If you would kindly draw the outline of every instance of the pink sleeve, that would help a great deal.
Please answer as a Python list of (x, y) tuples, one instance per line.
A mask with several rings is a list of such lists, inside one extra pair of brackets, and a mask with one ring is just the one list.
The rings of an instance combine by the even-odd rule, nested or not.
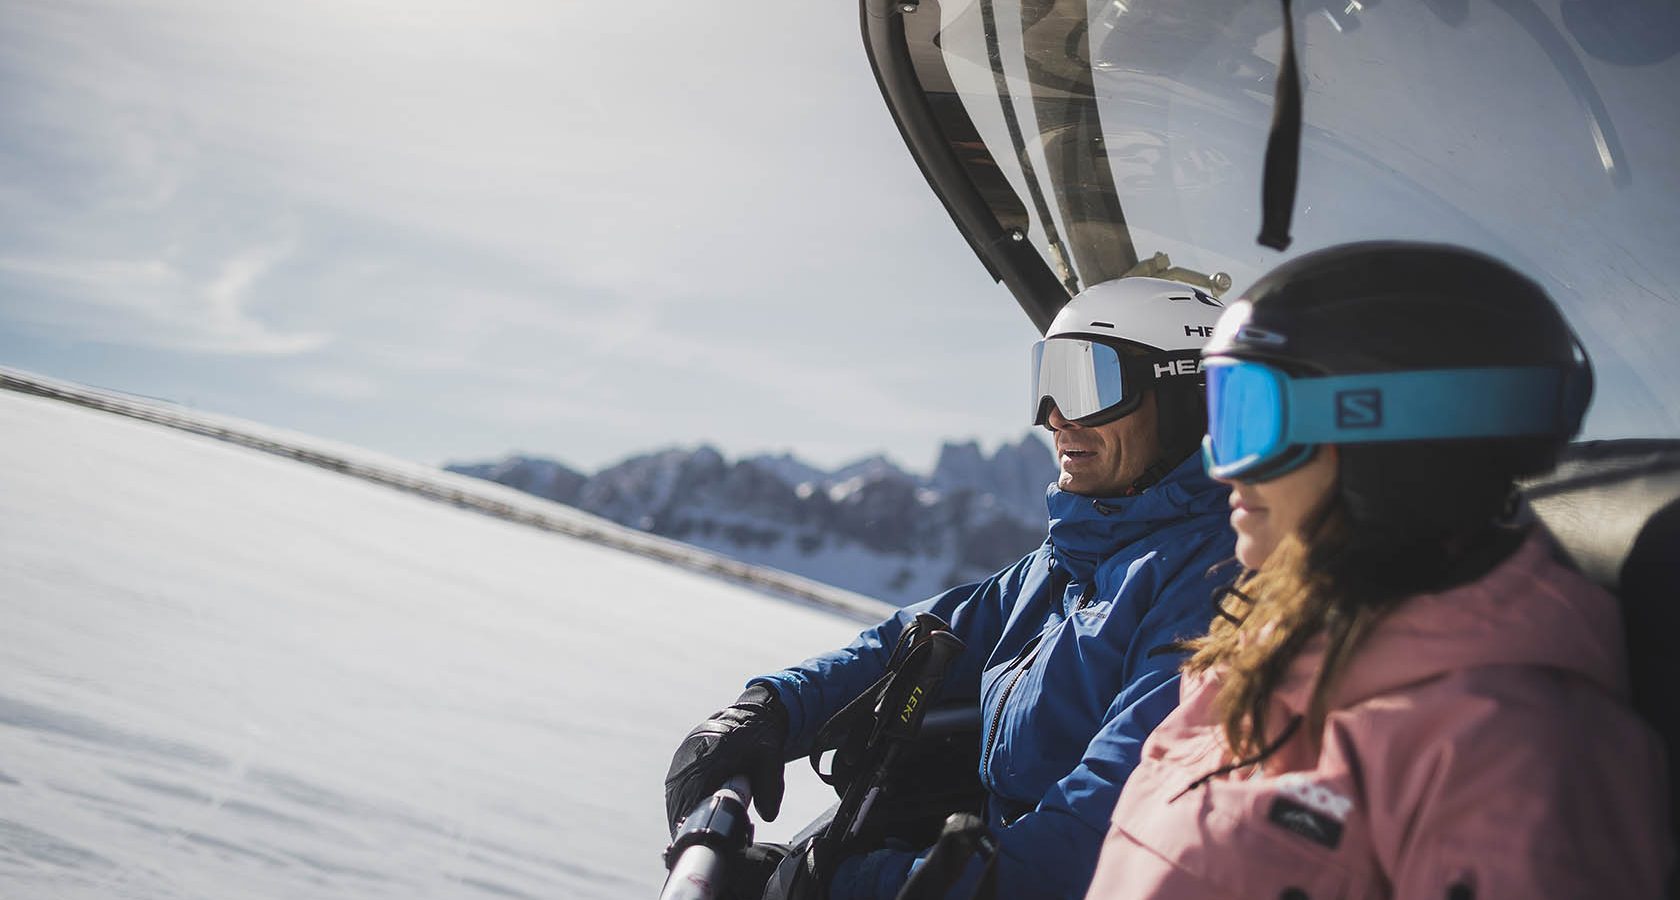
[[(1372, 841), (1380, 867), (1387, 873), (1395, 898), (1464, 899), (1513, 897), (1660, 897), (1674, 857), (1667, 820), (1665, 770), (1661, 748), (1650, 730), (1626, 707), (1581, 680), (1553, 670), (1504, 668), (1463, 671), (1409, 697), (1404, 709), (1370, 710), (1345, 722), (1342, 736), (1357, 749), (1372, 822)], [(1384, 727), (1384, 722), (1405, 726), (1403, 734)]]

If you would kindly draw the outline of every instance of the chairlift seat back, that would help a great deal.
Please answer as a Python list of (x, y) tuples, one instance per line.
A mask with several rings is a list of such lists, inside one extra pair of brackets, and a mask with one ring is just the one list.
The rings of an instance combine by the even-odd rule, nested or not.
[(1660, 734), (1667, 748), (1670, 822), (1680, 824), (1680, 707), (1673, 692), (1680, 689), (1680, 657), (1673, 645), (1680, 637), (1680, 440), (1616, 440), (1572, 444), (1553, 473), (1524, 485), (1525, 497), (1577, 567), (1592, 580), (1620, 597), (1627, 636), (1633, 705)]

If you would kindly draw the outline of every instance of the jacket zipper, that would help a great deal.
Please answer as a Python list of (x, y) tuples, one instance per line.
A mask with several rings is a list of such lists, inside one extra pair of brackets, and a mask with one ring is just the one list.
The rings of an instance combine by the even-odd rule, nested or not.
[(1040, 634), (1031, 647), (1023, 651), (1024, 655), (1017, 658), (1018, 667), (1000, 696), (991, 719), (982, 759), (982, 770), (986, 773), (987, 779), (995, 789), (995, 779), (991, 777), (990, 762), (992, 753), (995, 748), (995, 741), (1007, 699), (1031, 663), (1041, 643), (1044, 635)]
[[(995, 789), (995, 779), (991, 777), (990, 763), (1003, 713), (1008, 698), (1035, 658), (1037, 651), (1043, 645), (1045, 633), (1040, 633), (1030, 645), (1022, 650), (1012, 665), (1018, 666), (999, 697), (992, 715), (982, 756), (982, 769)], [(1094, 594), (1094, 584), (1087, 586), (1076, 603), (1074, 609), (1076, 611), (1084, 606)]]
[(1075, 613), (1081, 610), (1094, 599), (1095, 587), (1094, 582), (1086, 586), (1072, 608), (1067, 614), (1070, 616)]

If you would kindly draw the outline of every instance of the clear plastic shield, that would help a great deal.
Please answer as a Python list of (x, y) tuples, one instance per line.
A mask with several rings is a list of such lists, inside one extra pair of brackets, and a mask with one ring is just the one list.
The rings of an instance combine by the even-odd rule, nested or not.
[(1404, 238), (1459, 243), (1493, 254), (1540, 281), (1562, 305), (1595, 361), (1600, 385), (1583, 437), (1672, 436), (1680, 432), (1680, 365), (1666, 344), (1680, 331), (1680, 5), (1656, 0), (1535, 0), (1294, 3), (1296, 47), (1304, 91), (1304, 123), (1292, 244), (1282, 253), (1259, 246), (1261, 177), (1282, 40), (1282, 3), (1263, 0), (922, 0), (906, 39), (922, 42), (916, 70), (948, 125), (963, 123), (970, 144), (962, 158), (1001, 214), (1017, 224), (1069, 292), (1123, 274), (1167, 274), (1234, 292), (1292, 255), (1353, 239)]

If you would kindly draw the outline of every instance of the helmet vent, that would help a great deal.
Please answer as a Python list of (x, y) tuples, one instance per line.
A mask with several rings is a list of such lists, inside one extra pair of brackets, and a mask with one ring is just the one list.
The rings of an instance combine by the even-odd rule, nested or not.
[(1103, 327), (1111, 329), (1116, 328), (1112, 323), (1100, 321), (1092, 321), (1089, 325), (1094, 326)]

